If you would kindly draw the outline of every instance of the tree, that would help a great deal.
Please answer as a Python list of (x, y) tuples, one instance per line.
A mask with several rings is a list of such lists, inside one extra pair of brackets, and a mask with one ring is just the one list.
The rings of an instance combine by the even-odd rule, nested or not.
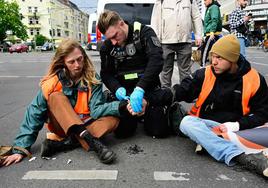
[(2, 43), (7, 36), (6, 31), (11, 30), (13, 34), (14, 35), (15, 35), (23, 40), (27, 39), (28, 37), (26, 29), (26, 27), (21, 21), (21, 16), (19, 13), (19, 5), (15, 2), (10, 2), (12, 3), (7, 2), (4, 0), (0, 0), (0, 43)]
[(49, 40), (44, 36), (42, 35), (36, 35), (35, 38), (36, 46), (41, 46), (47, 41)]

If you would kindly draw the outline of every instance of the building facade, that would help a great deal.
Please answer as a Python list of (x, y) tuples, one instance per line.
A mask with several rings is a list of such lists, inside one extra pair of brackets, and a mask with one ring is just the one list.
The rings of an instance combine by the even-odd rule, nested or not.
[(32, 41), (35, 35), (41, 34), (55, 42), (60, 41), (64, 38), (68, 37), (73, 38), (77, 40), (82, 43), (86, 43), (87, 41), (88, 20), (89, 16), (85, 13), (80, 10), (75, 4), (68, 0), (16, 0), (20, 8), (20, 12), (23, 24), (27, 26), (27, 32), (29, 37), (28, 41)]

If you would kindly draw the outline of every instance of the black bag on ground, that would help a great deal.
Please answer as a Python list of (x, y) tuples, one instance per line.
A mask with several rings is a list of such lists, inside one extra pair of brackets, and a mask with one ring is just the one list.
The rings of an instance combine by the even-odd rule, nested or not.
[(180, 131), (179, 127), (182, 120), (187, 114), (187, 112), (185, 108), (178, 102), (174, 102), (170, 107), (169, 112), (169, 124), (171, 131), (174, 135), (184, 136), (184, 134)]
[(149, 105), (149, 106), (146, 110), (146, 112), (144, 118), (144, 128), (147, 135), (152, 136), (158, 138), (162, 138), (167, 137), (170, 133), (170, 129), (168, 125), (168, 107), (166, 106), (155, 106)]

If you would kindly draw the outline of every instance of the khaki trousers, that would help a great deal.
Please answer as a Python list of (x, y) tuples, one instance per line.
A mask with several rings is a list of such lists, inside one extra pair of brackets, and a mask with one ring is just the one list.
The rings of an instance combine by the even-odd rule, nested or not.
[[(68, 99), (63, 93), (59, 92), (55, 92), (50, 95), (48, 99), (49, 119), (49, 125), (47, 127), (51, 133), (47, 133), (47, 138), (53, 140), (61, 140), (66, 137), (73, 133), (68, 131), (74, 125), (81, 125), (85, 122), (81, 120), (74, 110), (70, 103)], [(93, 121), (91, 124), (86, 126), (86, 128), (93, 137), (99, 138), (108, 133), (114, 131), (117, 127), (119, 122), (119, 118), (111, 116), (106, 116)], [(84, 149), (88, 151), (89, 147), (88, 143), (83, 139), (77, 135), (75, 135), (78, 140), (81, 144)]]

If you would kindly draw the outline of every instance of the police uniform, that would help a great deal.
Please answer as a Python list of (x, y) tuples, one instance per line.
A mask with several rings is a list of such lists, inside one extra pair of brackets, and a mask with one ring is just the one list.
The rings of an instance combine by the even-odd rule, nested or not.
[[(103, 82), (113, 95), (119, 87), (123, 87), (126, 89), (128, 97), (131, 94), (136, 86), (141, 87), (145, 92), (145, 98), (153, 105), (165, 105), (171, 101), (172, 95), (170, 91), (160, 89), (160, 84), (159, 75), (162, 70), (163, 65), (162, 50), (161, 45), (154, 31), (149, 27), (144, 25), (140, 25), (136, 22), (132, 25), (127, 23), (129, 27), (128, 34), (125, 45), (123, 46), (113, 45), (110, 40), (106, 40), (100, 49), (101, 65), (101, 69), (100, 74)], [(134, 132), (136, 128), (136, 123), (133, 123), (133, 130), (124, 130), (121, 134), (128, 134), (125, 132)], [(129, 118), (134, 119), (134, 117), (128, 117), (126, 121), (129, 128)], [(124, 118), (121, 118), (121, 124), (123, 124)]]

